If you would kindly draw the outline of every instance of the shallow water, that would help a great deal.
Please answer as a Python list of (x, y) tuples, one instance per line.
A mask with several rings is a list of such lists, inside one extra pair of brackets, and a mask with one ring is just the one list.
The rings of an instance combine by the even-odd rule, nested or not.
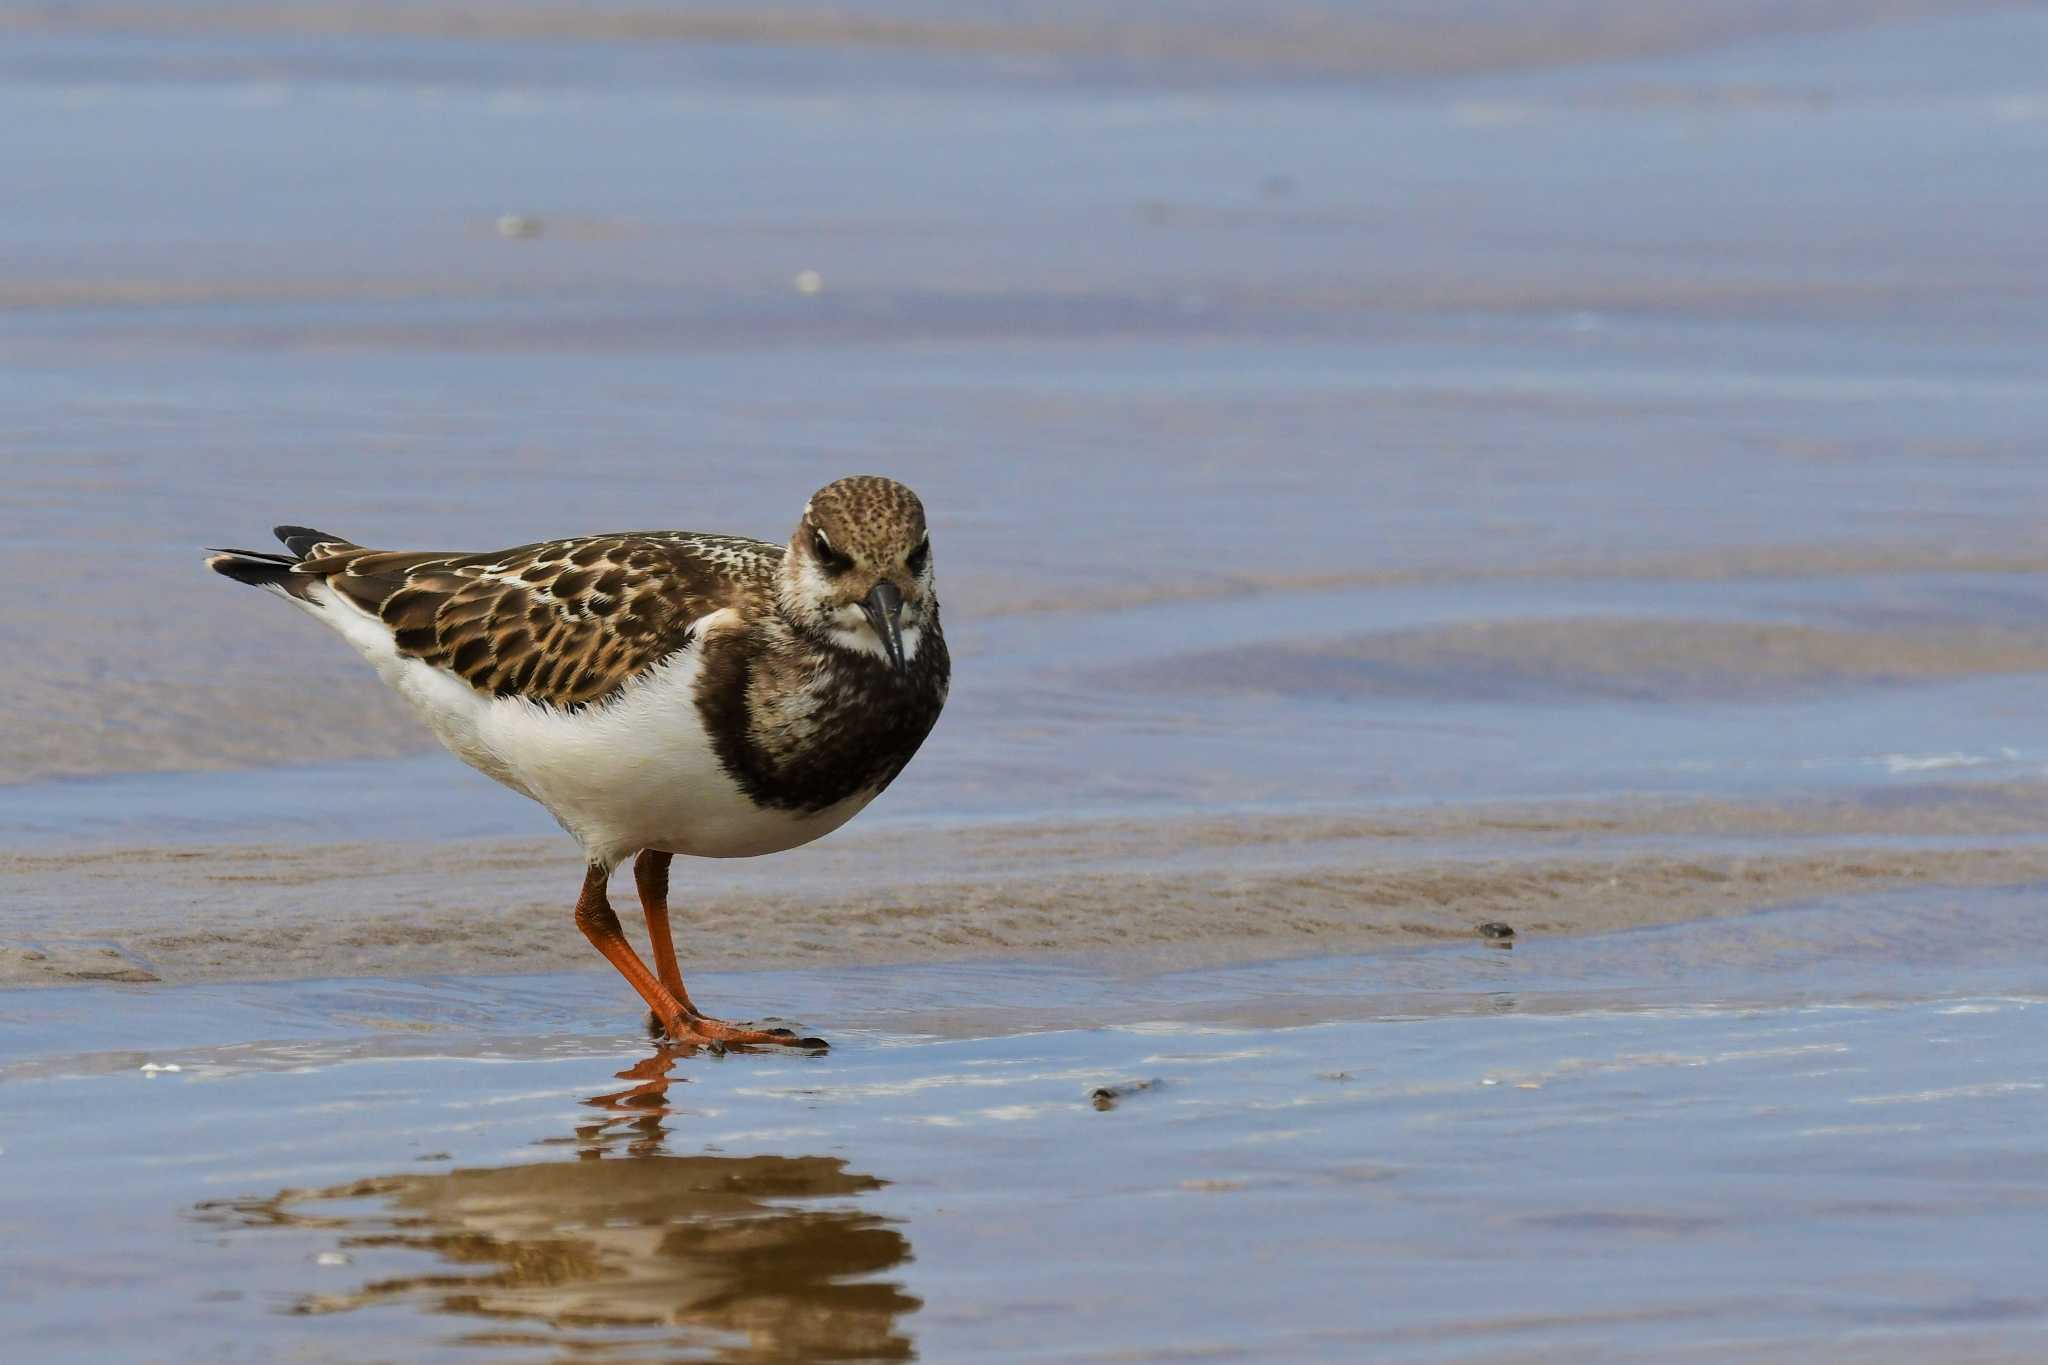
[(1025, 963), (962, 969), (727, 974), (700, 981), (699, 996), (841, 1021), (822, 1056), (678, 1056), (638, 1044), (594, 975), (36, 992), (36, 1026), (0, 1010), (7, 1224), (36, 1231), (0, 1251), (14, 1340), (40, 1360), (151, 1350), (171, 1359), (552, 1359), (598, 1349), (633, 1359), (1308, 1359), (1512, 1359), (1621, 1350), (1631, 1358), (2026, 1358), (2048, 1331), (2030, 1246), (2042, 1212), (2041, 968), (2011, 956), (2039, 916), (2040, 889), (2007, 896), (1824, 905), (1732, 925), (1157, 976)]

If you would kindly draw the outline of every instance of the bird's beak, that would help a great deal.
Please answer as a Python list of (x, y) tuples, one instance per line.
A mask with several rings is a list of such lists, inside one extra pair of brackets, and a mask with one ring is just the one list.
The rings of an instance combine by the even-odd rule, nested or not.
[(885, 580), (878, 582), (863, 601), (862, 608), (880, 640), (892, 668), (899, 673), (906, 671), (907, 667), (899, 619), (903, 604), (902, 593), (893, 583)]

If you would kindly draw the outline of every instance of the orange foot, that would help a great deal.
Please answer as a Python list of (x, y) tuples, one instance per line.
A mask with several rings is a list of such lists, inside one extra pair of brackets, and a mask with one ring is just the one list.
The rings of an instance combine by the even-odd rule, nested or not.
[(767, 1045), (799, 1048), (809, 1050), (826, 1050), (829, 1046), (826, 1040), (816, 1037), (800, 1037), (787, 1027), (764, 1030), (748, 1028), (687, 1011), (663, 1022), (650, 1015), (650, 1029), (657, 1029), (671, 1044), (719, 1049), (729, 1047)]

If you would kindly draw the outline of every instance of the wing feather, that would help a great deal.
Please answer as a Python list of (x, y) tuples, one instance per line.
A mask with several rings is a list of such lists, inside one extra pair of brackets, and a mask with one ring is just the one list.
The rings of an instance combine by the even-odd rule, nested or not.
[(390, 628), (399, 651), (459, 677), (479, 691), (572, 709), (603, 701), (689, 643), (691, 623), (724, 607), (764, 606), (771, 594), (783, 547), (747, 538), (643, 531), (545, 542), (484, 554), (379, 551), (324, 540), (296, 570), (318, 577)]

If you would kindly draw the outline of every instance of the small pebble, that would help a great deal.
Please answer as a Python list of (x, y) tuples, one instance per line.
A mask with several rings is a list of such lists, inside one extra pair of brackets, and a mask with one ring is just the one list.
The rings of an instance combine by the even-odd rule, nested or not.
[(1090, 1092), (1090, 1098), (1097, 1110), (1106, 1111), (1113, 1109), (1119, 1100), (1130, 1095), (1162, 1087), (1163, 1081), (1155, 1078), (1114, 1084), (1096, 1088)]
[(345, 1253), (334, 1251), (328, 1251), (317, 1254), (314, 1258), (315, 1264), (326, 1267), (333, 1267), (346, 1266), (352, 1263), (352, 1258)]
[(1515, 937), (1515, 929), (1503, 922), (1493, 921), (1483, 923), (1478, 926), (1478, 933), (1483, 937), (1491, 939), (1507, 939)]
[(821, 293), (824, 287), (822, 273), (812, 269), (799, 271), (794, 277), (793, 286), (800, 295), (813, 296)]

